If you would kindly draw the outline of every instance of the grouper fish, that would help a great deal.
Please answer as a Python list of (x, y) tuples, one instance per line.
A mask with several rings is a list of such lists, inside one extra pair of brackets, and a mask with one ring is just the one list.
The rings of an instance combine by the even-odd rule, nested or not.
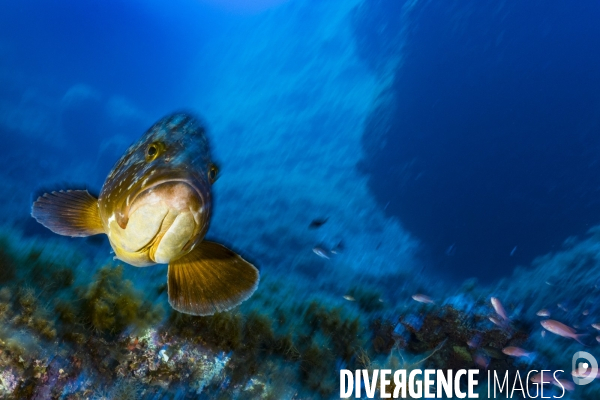
[(217, 243), (203, 240), (208, 229), (212, 210), (211, 186), (217, 178), (218, 169), (211, 159), (209, 144), (203, 125), (194, 117), (186, 113), (176, 113), (160, 119), (135, 143), (123, 155), (110, 172), (97, 199), (86, 190), (55, 191), (39, 197), (32, 205), (32, 216), (40, 223), (57, 234), (76, 237), (106, 234), (117, 258), (133, 266), (142, 267), (158, 264), (168, 264), (168, 297), (170, 305), (177, 311), (195, 315), (207, 315), (231, 309), (249, 298), (258, 287), (259, 273), (254, 266), (232, 251)]

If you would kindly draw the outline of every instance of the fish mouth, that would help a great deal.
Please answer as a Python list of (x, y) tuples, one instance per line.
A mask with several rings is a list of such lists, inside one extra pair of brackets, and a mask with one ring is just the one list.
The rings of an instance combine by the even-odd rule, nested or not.
[(123, 224), (122, 228), (125, 229), (130, 215), (139, 207), (138, 200), (143, 197), (150, 194), (158, 188), (164, 185), (182, 183), (184, 184), (193, 191), (200, 204), (200, 209), (207, 209), (206, 205), (210, 205), (209, 193), (202, 188), (205, 186), (200, 183), (202, 182), (197, 182), (193, 179), (187, 178), (166, 178), (162, 179), (158, 179), (145, 186), (129, 199), (122, 213), (123, 219)]

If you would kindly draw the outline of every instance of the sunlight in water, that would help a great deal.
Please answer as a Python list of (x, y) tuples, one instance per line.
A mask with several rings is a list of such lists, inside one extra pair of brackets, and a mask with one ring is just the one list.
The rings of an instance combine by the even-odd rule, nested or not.
[(207, 4), (229, 12), (248, 15), (257, 14), (271, 8), (287, 2), (289, 0), (254, 0), (250, 1), (244, 0), (200, 0), (201, 3)]

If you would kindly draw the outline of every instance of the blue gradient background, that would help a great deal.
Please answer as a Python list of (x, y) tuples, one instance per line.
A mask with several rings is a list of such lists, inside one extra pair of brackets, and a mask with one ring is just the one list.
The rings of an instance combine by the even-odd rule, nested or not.
[[(126, 0), (51, 1), (6, 1), (0, 7), (0, 183), (2, 190), (0, 225), (19, 247), (34, 243), (84, 252), (91, 262), (76, 279), (84, 283), (111, 254), (107, 240), (56, 237), (29, 217), (31, 202), (46, 189), (86, 188), (97, 194), (107, 173), (126, 148), (154, 122), (172, 110), (192, 110), (205, 120), (221, 175), (215, 186), (215, 214), (208, 237), (227, 244), (259, 266), (263, 277), (279, 280), (285, 299), (319, 298), (331, 305), (353, 306), (342, 299), (349, 288), (359, 283), (379, 290), (388, 313), (414, 306), (411, 295), (423, 292), (465, 310), (488, 301), (490, 294), (500, 297), (537, 329), (536, 310), (568, 301), (571, 312), (561, 316), (564, 322), (588, 327), (599, 308), (600, 262), (597, 231), (600, 210), (600, 3), (593, 1), (566, 2), (556, 1), (445, 1), (301, 0), (253, 2), (176, 0), (171, 2)], [(140, 290), (164, 283), (165, 266), (144, 269), (126, 268), (126, 274)], [(569, 360), (573, 347), (546, 341), (539, 345), (554, 355), (553, 366)], [(341, 242), (344, 250), (328, 259), (317, 257), (312, 248), (332, 249)], [(329, 218), (320, 229), (308, 229), (312, 220)], [(284, 302), (267, 289), (260, 297)], [(466, 292), (475, 293), (479, 303), (463, 300)], [(591, 312), (585, 323), (577, 320), (585, 308)]]

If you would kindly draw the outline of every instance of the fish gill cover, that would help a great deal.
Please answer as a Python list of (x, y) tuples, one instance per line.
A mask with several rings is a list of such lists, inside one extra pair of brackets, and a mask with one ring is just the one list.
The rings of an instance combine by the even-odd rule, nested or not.
[[(0, 131), (4, 152), (0, 160), (3, 201), (0, 213), (0, 399), (171, 398), (303, 399), (338, 398), (340, 369), (488, 369), (511, 374), (528, 369), (569, 370), (580, 339), (598, 356), (594, 325), (600, 322), (600, 274), (598, 222), (599, 40), (597, 3), (540, 2), (343, 0), (326, 1), (302, 0), (256, 2), (252, 8), (231, 10), (235, 2), (179, 0), (167, 3), (117, 0), (39, 2), (6, 0), (0, 7)], [(202, 117), (220, 175), (213, 187), (214, 211), (206, 238), (232, 247), (260, 270), (260, 283), (255, 293), (238, 307), (208, 316), (195, 316), (170, 309), (166, 265), (137, 268), (115, 259), (106, 237), (70, 238), (56, 236), (30, 217), (31, 205), (41, 193), (64, 189), (87, 190), (96, 197), (112, 166), (153, 123), (182, 108)], [(600, 396), (597, 381), (567, 393), (564, 398), (591, 399)], [(482, 399), (488, 389), (483, 383), (479, 388)]]

